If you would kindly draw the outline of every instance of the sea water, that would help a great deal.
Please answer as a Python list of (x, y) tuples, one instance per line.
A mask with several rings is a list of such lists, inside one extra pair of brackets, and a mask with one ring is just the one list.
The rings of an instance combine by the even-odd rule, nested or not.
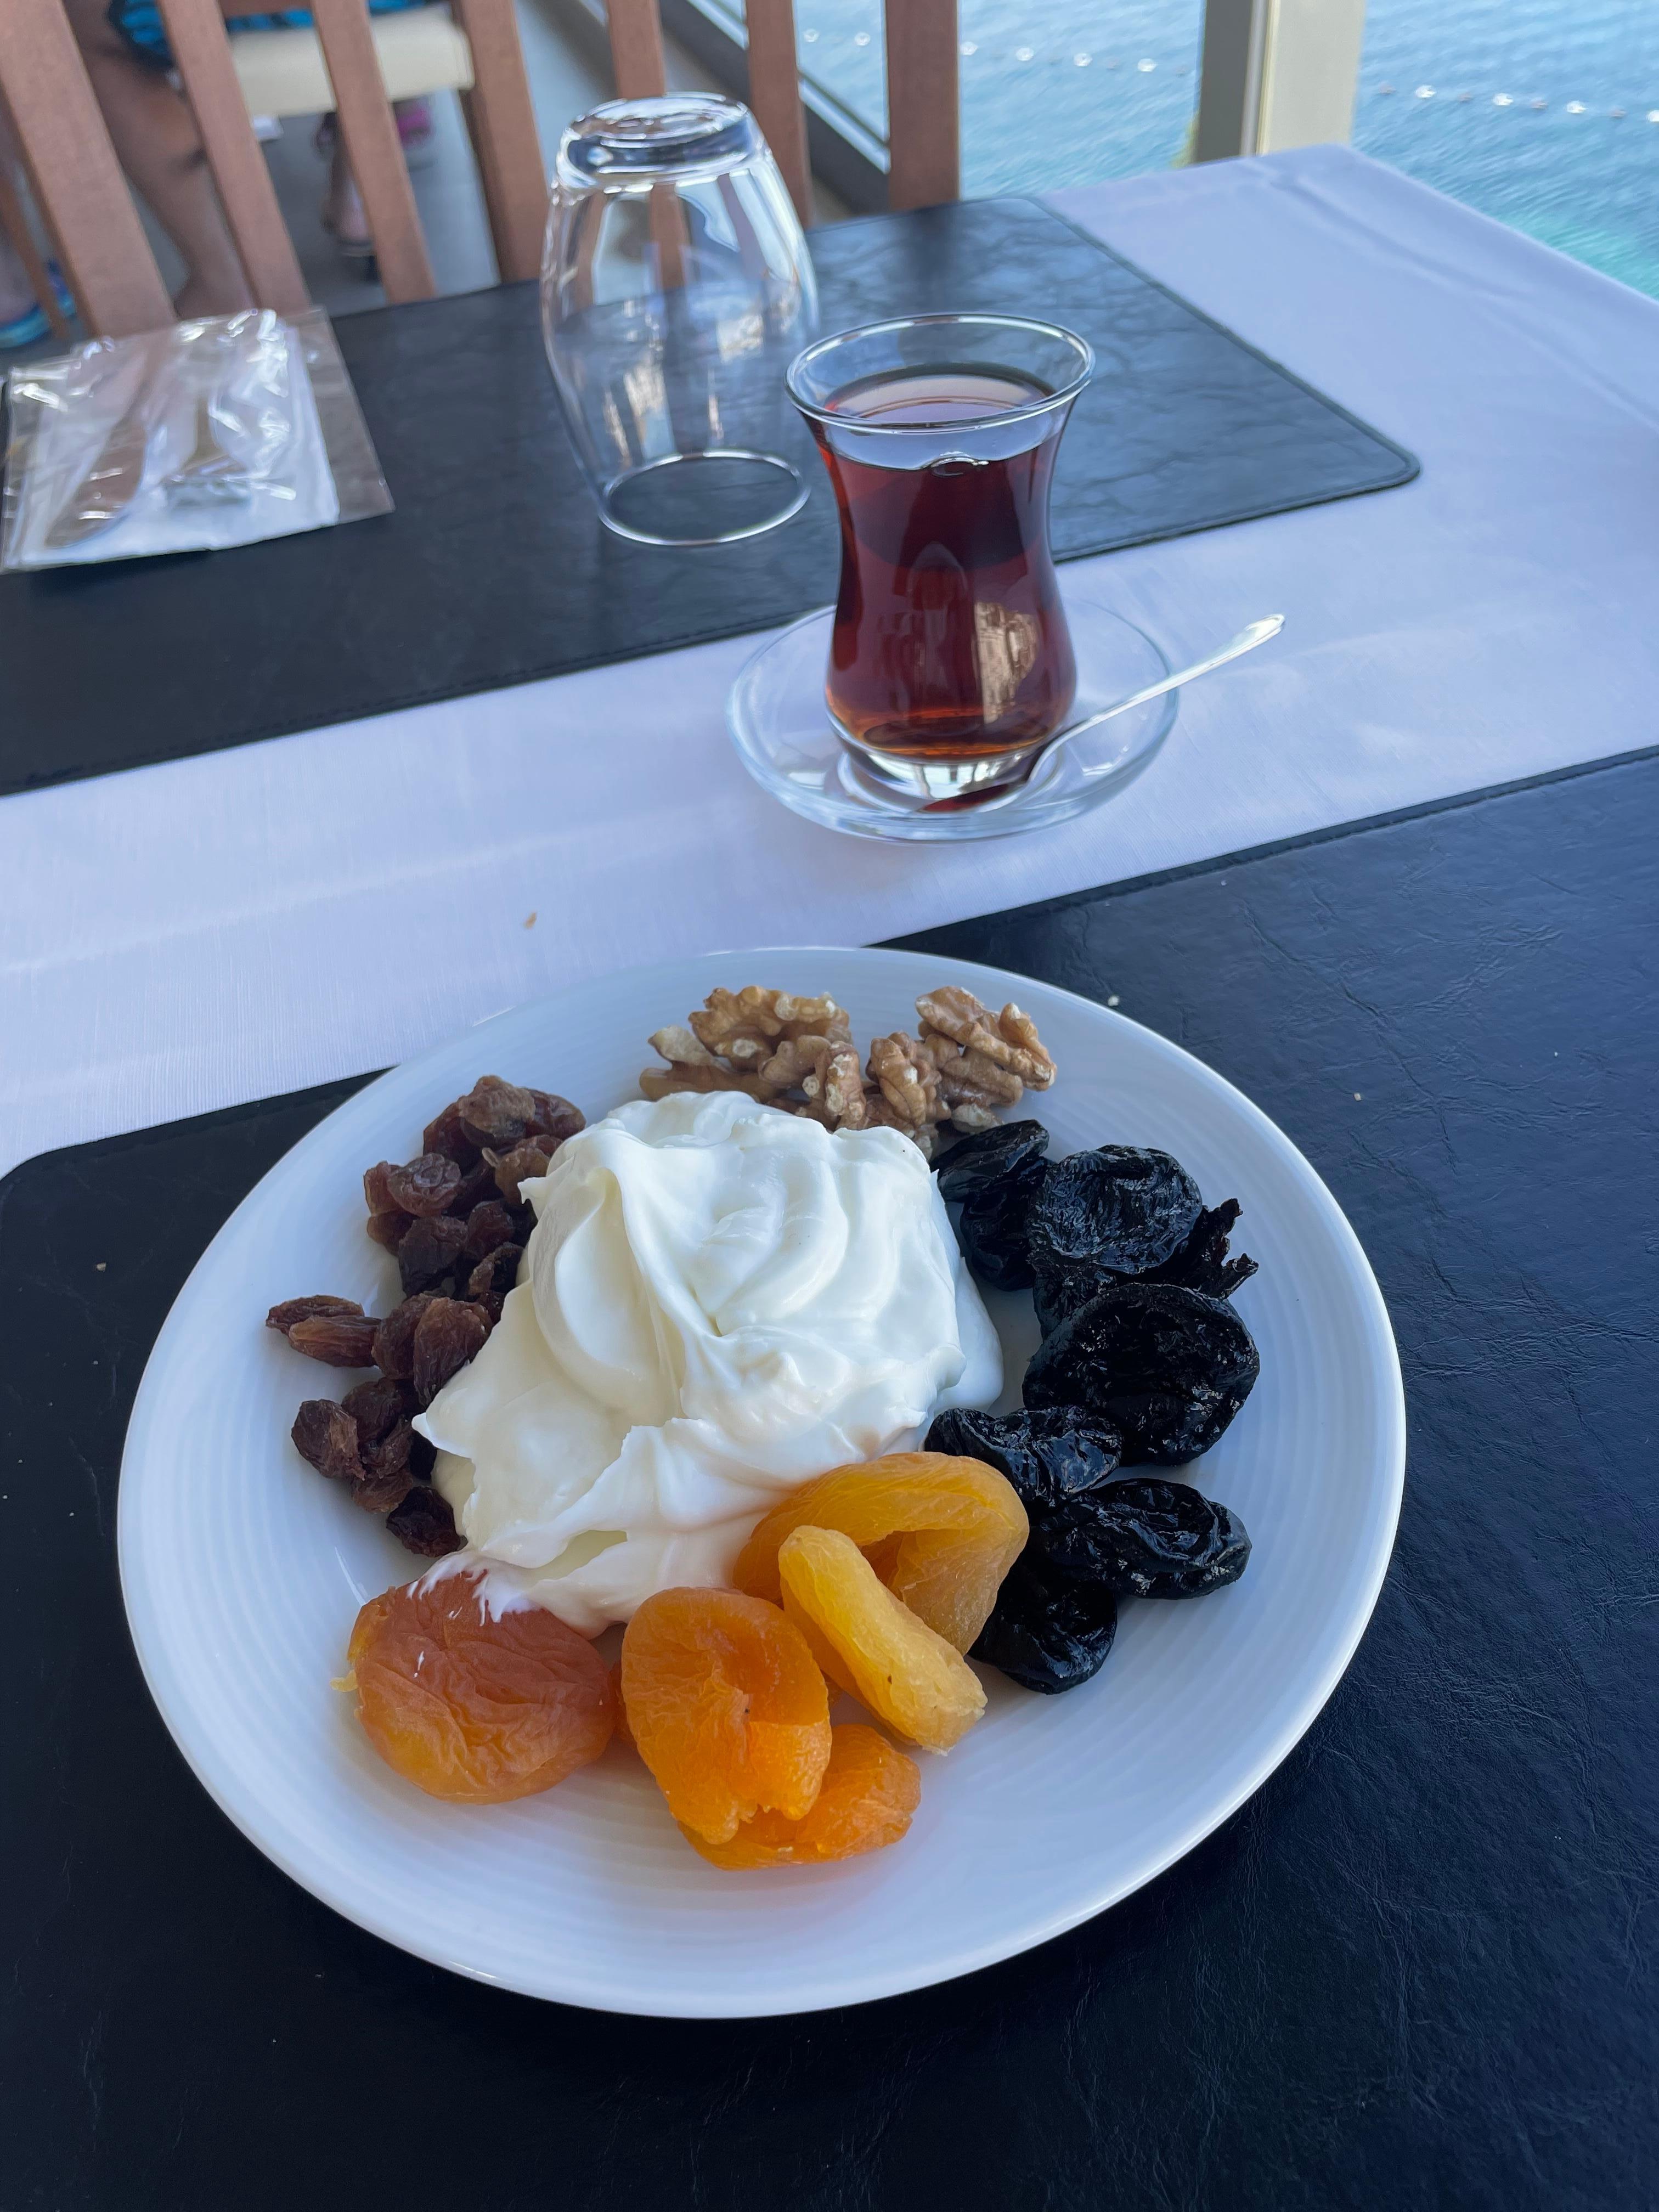
[[(1360, 149), (1643, 290), (1659, 296), (1659, 6), (1652, 0), (1370, 0), (1352, 140)], [(1202, 0), (961, 0), (964, 190), (972, 194), (1055, 187), (1164, 168), (1184, 157), (1196, 94)], [(801, 59), (808, 72), (869, 130), (885, 131), (878, 0), (796, 0)]]

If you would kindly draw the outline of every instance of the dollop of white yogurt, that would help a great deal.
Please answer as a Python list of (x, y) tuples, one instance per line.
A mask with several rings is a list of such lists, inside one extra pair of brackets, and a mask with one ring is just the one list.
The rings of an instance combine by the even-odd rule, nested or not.
[(958, 1250), (934, 1179), (917, 1148), (890, 1128), (837, 1132), (729, 1093), (629, 1103), (563, 1144), (547, 1177), (523, 1185), (538, 1216), (519, 1281), (486, 1345), (414, 1424), (439, 1449), (435, 1483), (453, 1508), (468, 1552), (501, 1598), (518, 1591), (591, 1635), (665, 1587), (725, 1583), (753, 1523), (784, 1494), (825, 1469), (909, 1446), (939, 1407), (991, 1404), (1001, 1389), (1000, 1346)]

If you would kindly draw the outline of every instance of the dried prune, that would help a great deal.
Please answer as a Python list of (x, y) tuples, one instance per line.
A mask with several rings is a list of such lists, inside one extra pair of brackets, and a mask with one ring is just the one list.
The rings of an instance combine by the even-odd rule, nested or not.
[(359, 1368), (374, 1364), (372, 1346), (379, 1324), (373, 1316), (329, 1313), (295, 1322), (285, 1332), (289, 1346), (307, 1357), (336, 1367)]
[(936, 1417), (927, 1434), (925, 1449), (981, 1460), (1004, 1474), (1030, 1508), (1088, 1490), (1109, 1479), (1121, 1463), (1121, 1437), (1109, 1425), (1073, 1407), (1054, 1407), (998, 1415), (970, 1408), (951, 1408)]
[(374, 1360), (384, 1375), (407, 1381), (413, 1376), (414, 1336), (421, 1315), (434, 1301), (435, 1294), (421, 1292), (404, 1299), (378, 1326), (373, 1346)]
[(326, 1294), (319, 1294), (289, 1300), (272, 1306), (268, 1312), (265, 1325), (286, 1334), (299, 1322), (319, 1316), (362, 1316), (363, 1310), (361, 1305), (352, 1301)]
[(550, 1138), (556, 1146), (586, 1127), (584, 1115), (572, 1103), (557, 1095), (532, 1088), (530, 1092), (534, 1109), (526, 1133)]
[(537, 1109), (533, 1094), (495, 1075), (480, 1078), (467, 1095), (459, 1102), (462, 1131), (480, 1146), (504, 1149), (517, 1144)]
[(1028, 1689), (1054, 1694), (1075, 1687), (1097, 1673), (1110, 1650), (1117, 1625), (1117, 1599), (1110, 1590), (1061, 1578), (1040, 1560), (1026, 1556), (1018, 1561), (1002, 1585), (997, 1605), (969, 1656), (994, 1666)]
[(465, 1285), (469, 1297), (482, 1302), (501, 1297), (514, 1285), (522, 1254), (520, 1247), (509, 1243), (496, 1247), (473, 1268)]
[(1029, 1120), (1000, 1123), (961, 1139), (941, 1160), (935, 1170), (941, 1195), (951, 1202), (960, 1202), (1046, 1154), (1049, 1140), (1048, 1132), (1039, 1121)]
[(357, 1425), (349, 1412), (332, 1400), (317, 1400), (301, 1403), (291, 1430), (292, 1441), (302, 1457), (330, 1479), (356, 1482), (362, 1475)]
[(366, 1510), (386, 1514), (397, 1507), (416, 1481), (410, 1466), (410, 1454), (416, 1437), (407, 1421), (401, 1421), (381, 1440), (368, 1447), (362, 1455), (363, 1472), (354, 1491), (354, 1501)]
[(1028, 1367), (1023, 1390), (1030, 1407), (1075, 1406), (1108, 1422), (1122, 1434), (1124, 1463), (1183, 1464), (1212, 1448), (1237, 1413), (1257, 1378), (1260, 1360), (1248, 1329), (1228, 1303), (1176, 1285), (1130, 1281), (1109, 1289), (1082, 1308), (1043, 1342)]
[[(1257, 1263), (1246, 1255), (1228, 1256), (1229, 1237), (1241, 1211), (1237, 1200), (1227, 1200), (1217, 1208), (1202, 1210), (1186, 1239), (1166, 1260), (1132, 1278), (1139, 1281), (1171, 1283), (1224, 1298), (1257, 1271)], [(1045, 1337), (1096, 1296), (1119, 1281), (1131, 1279), (1092, 1260), (1065, 1261), (1034, 1252), (1034, 1304), (1039, 1325)]]
[(422, 1143), (423, 1152), (442, 1152), (455, 1161), (465, 1170), (476, 1162), (480, 1147), (462, 1129), (462, 1108), (465, 1102), (458, 1100), (447, 1106), (423, 1130)]
[(411, 1380), (422, 1407), (428, 1406), (447, 1382), (475, 1356), (489, 1335), (489, 1321), (475, 1304), (440, 1297), (434, 1299), (418, 1317), (413, 1337)]
[(398, 1245), (397, 1255), (402, 1285), (407, 1296), (423, 1290), (453, 1271), (465, 1242), (466, 1223), (453, 1216), (441, 1215), (433, 1218), (416, 1219)]
[(447, 1211), (463, 1178), (459, 1165), (441, 1152), (424, 1153), (404, 1165), (386, 1167), (383, 1177), (384, 1188), (394, 1205), (405, 1212), (419, 1217), (436, 1216)]
[(1250, 1540), (1241, 1521), (1227, 1507), (1206, 1498), (1188, 1485), (1157, 1478), (1133, 1478), (1109, 1483), (1102, 1488), (1034, 1514), (1030, 1550), (1056, 1574), (1121, 1595), (1176, 1600), (1200, 1595), (1238, 1580), (1250, 1555)]
[(1216, 1297), (1226, 1297), (1258, 1271), (1258, 1263), (1246, 1255), (1229, 1255), (1229, 1239), (1243, 1210), (1237, 1200), (1225, 1200), (1218, 1207), (1204, 1209), (1182, 1247), (1161, 1266), (1147, 1271), (1142, 1279), (1170, 1281)]
[(374, 1380), (356, 1386), (341, 1401), (343, 1411), (351, 1417), (356, 1425), (358, 1443), (362, 1448), (379, 1441), (402, 1419), (416, 1409), (414, 1395), (405, 1382), (383, 1374)]
[(1166, 1260), (1183, 1243), (1203, 1209), (1198, 1186), (1178, 1162), (1162, 1152), (1107, 1145), (1051, 1163), (1032, 1206), (1027, 1240), (1033, 1266), (1037, 1272), (1087, 1263), (1121, 1277), (1133, 1277)]
[(957, 1239), (969, 1267), (977, 1277), (998, 1288), (1012, 1291), (1031, 1286), (1033, 1277), (1027, 1241), (1027, 1224), (1034, 1200), (1043, 1184), (1048, 1164), (1037, 1157), (964, 1200), (957, 1219)]
[(523, 1180), (545, 1176), (552, 1157), (547, 1146), (538, 1140), (526, 1139), (501, 1155), (487, 1148), (483, 1156), (493, 1169), (497, 1188), (509, 1207), (521, 1203), (520, 1186)]
[(410, 1552), (427, 1557), (440, 1557), (463, 1547), (465, 1540), (456, 1528), (452, 1510), (441, 1493), (426, 1483), (417, 1483), (387, 1516), (386, 1528)]
[(398, 1210), (380, 1213), (371, 1213), (366, 1223), (366, 1231), (371, 1240), (395, 1255), (398, 1245), (412, 1224), (414, 1218)]
[(466, 1259), (475, 1264), (499, 1247), (514, 1240), (513, 1220), (507, 1206), (496, 1197), (476, 1205), (466, 1217), (466, 1236), (461, 1250)]

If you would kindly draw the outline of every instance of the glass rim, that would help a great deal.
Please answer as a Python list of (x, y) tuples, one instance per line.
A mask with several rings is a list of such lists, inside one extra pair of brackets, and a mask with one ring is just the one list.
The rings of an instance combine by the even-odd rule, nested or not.
[(1095, 353), (1087, 340), (1066, 327), (1037, 319), (982, 311), (945, 311), (884, 319), (820, 337), (797, 355), (786, 374), (786, 387), (792, 403), (811, 421), (836, 425), (865, 436), (912, 438), (934, 426), (874, 422), (842, 414), (809, 397), (799, 386), (799, 372), (842, 344), (895, 331), (972, 325), (1039, 334), (1073, 349), (1081, 358), (1078, 372), (1068, 382), (1042, 398), (1023, 405), (996, 409), (952, 427), (980, 428), (1032, 419), (1071, 403), (1089, 382), (1095, 368)]
[(558, 152), (559, 167), (569, 166), (577, 149), (604, 149), (596, 168), (613, 167), (618, 179), (659, 172), (670, 173), (737, 153), (751, 159), (757, 131), (751, 112), (742, 101), (722, 93), (689, 90), (602, 101), (570, 121), (562, 135)]

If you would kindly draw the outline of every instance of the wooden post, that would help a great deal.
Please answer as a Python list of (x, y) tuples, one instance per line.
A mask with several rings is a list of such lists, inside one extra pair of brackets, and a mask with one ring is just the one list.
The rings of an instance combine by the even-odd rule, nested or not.
[(624, 100), (661, 96), (666, 90), (665, 63), (658, 0), (607, 0), (606, 8), (617, 96)]
[(121, 337), (165, 327), (175, 320), (173, 307), (136, 211), (59, 0), (6, 0), (4, 37), (0, 39), (0, 83), (35, 198), (57, 243), (68, 282), (89, 332)]
[(434, 296), (436, 289), (395, 122), (381, 79), (365, 0), (310, 0), (331, 82), (341, 136), (365, 210), (382, 283), (388, 299), (396, 303)]
[(303, 313), (312, 305), (265, 162), (255, 139), (217, 0), (158, 0), (169, 43), (201, 137), (225, 216), (251, 290), (260, 306), (287, 316)]
[(538, 276), (547, 211), (547, 179), (512, 0), (452, 0), (456, 19), (471, 47), (474, 76), (473, 89), (462, 96), (494, 243), (499, 276), (502, 281), (529, 280)]
[(746, 0), (749, 103), (778, 165), (803, 226), (811, 227), (813, 216), (805, 117), (800, 94), (793, 0)]
[(952, 201), (960, 195), (960, 136), (957, 0), (886, 0), (885, 17), (888, 98), (889, 206), (901, 210)]

